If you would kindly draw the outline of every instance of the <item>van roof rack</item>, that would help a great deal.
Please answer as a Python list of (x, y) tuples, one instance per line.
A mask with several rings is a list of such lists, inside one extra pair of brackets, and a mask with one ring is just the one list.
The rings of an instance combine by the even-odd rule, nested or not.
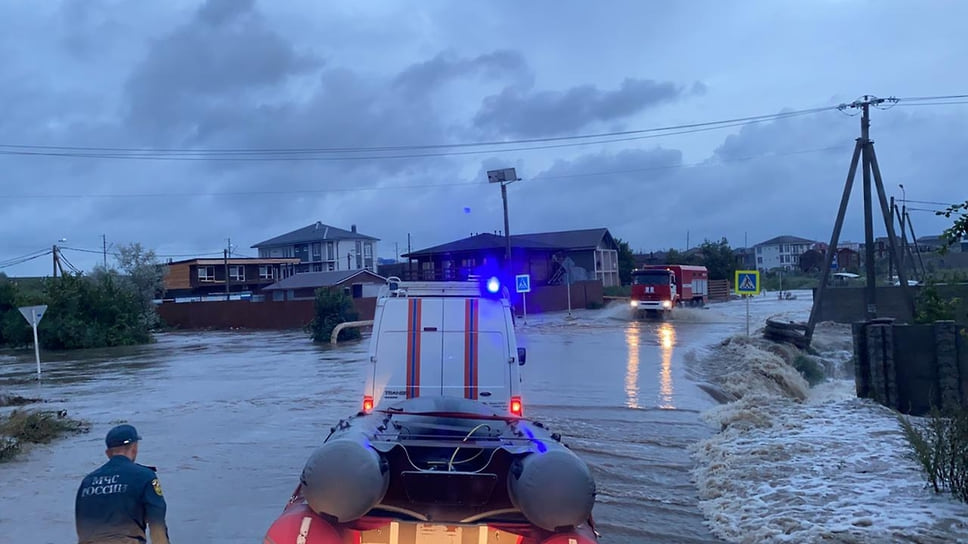
[(380, 296), (400, 297), (417, 296), (430, 296), (477, 297), (481, 296), (480, 283), (473, 281), (403, 281), (393, 275), (387, 279), (387, 284), (381, 291)]

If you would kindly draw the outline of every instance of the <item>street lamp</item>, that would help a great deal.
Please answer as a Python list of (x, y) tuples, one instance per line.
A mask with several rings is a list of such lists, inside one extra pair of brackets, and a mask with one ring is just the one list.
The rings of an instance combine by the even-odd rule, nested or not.
[(511, 251), (509, 227), (507, 197), (506, 186), (512, 182), (521, 180), (516, 175), (515, 168), (507, 168), (505, 169), (491, 170), (487, 172), (488, 180), (489, 183), (500, 183), (504, 210), (505, 255), (505, 262), (509, 279), (513, 273), (511, 262)]

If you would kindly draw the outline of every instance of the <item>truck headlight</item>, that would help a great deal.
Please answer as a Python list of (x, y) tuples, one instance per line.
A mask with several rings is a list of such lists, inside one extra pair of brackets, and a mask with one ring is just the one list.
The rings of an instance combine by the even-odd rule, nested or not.
[(670, 309), (672, 306), (671, 301), (667, 300), (662, 302), (662, 304), (665, 309)]
[(630, 301), (630, 305), (632, 308), (636, 308), (638, 305), (638, 301), (634, 300), (632, 300)]

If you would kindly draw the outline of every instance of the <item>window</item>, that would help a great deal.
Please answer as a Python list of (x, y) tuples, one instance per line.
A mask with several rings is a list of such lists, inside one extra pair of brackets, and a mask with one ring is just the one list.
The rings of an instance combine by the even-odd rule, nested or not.
[(204, 282), (215, 282), (215, 273), (214, 266), (201, 266), (197, 268), (198, 273), (198, 277), (199, 281)]
[(273, 267), (266, 265), (259, 265), (259, 279), (274, 279), (275, 271)]
[(233, 265), (229, 267), (229, 273), (231, 281), (245, 281), (245, 269), (243, 265)]
[(762, 264), (763, 262), (763, 258), (761, 257), (757, 257), (757, 264)]
[(331, 260), (330, 261), (334, 260), (334, 243), (331, 241), (326, 243), (327, 251), (327, 260)]
[(762, 247), (756, 247), (756, 253), (759, 254), (757, 255), (762, 254)]
[(335, 270), (335, 266), (333, 262), (329, 262), (328, 264), (327, 262), (327, 271), (333, 271)]
[(321, 252), (321, 243), (312, 243), (312, 261), (320, 261), (322, 253)]
[(364, 256), (369, 259), (372, 255), (372, 244), (368, 243), (367, 242), (364, 246)]

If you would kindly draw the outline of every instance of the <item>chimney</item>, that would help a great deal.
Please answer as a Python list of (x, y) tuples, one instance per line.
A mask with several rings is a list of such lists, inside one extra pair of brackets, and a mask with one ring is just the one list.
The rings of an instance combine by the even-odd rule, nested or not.
[(356, 233), (357, 231), (357, 227), (354, 223), (352, 226), (351, 224), (351, 232)]
[(317, 221), (314, 226), (314, 230), (319, 230), (322, 226), (321, 222), (319, 221)]

